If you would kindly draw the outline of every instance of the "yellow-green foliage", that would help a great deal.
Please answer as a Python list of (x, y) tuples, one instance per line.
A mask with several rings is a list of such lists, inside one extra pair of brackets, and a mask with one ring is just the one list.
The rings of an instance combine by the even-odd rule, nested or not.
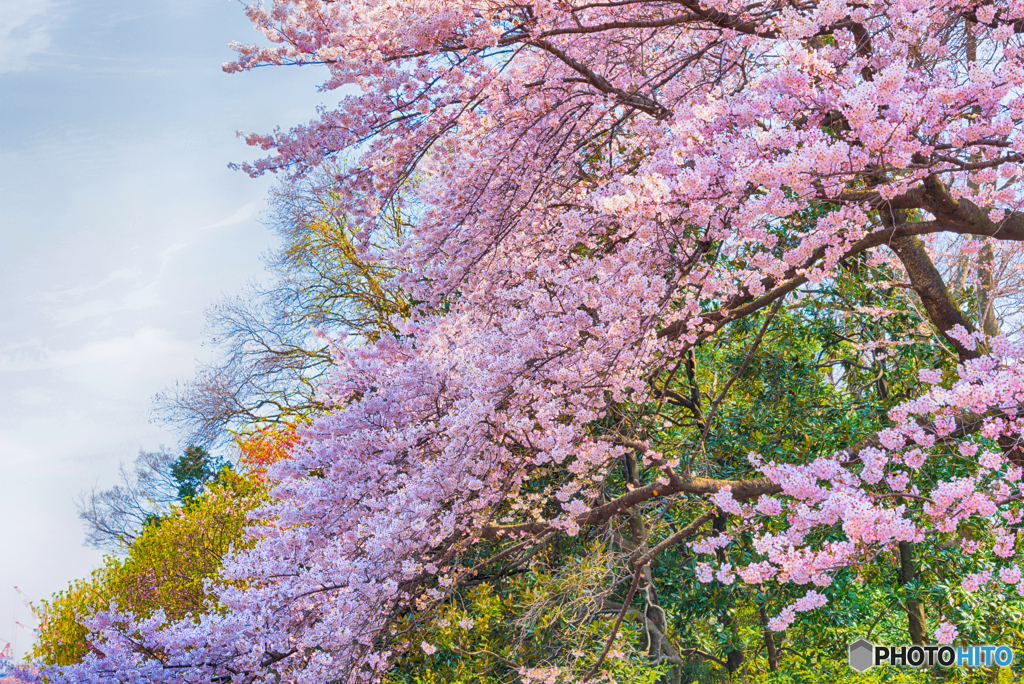
[[(355, 229), (339, 211), (342, 199), (337, 193), (314, 190), (314, 185), (291, 184), (278, 189), (274, 201), (279, 218), (283, 221), (285, 242), (278, 254), (278, 266), (298, 289), (298, 310), (306, 323), (339, 325), (375, 340), (383, 332), (396, 332), (391, 318), (397, 314), (404, 317), (409, 313), (410, 301), (406, 293), (394, 286), (390, 280), (401, 272), (397, 267), (368, 259), (360, 248)], [(381, 217), (380, 227), (369, 237), (372, 248), (394, 248), (403, 242), (406, 225), (400, 213), (388, 209)]]
[(83, 622), (115, 601), (118, 607), (147, 617), (162, 608), (170, 620), (217, 608), (204, 586), (206, 581), (218, 579), (223, 556), (230, 550), (245, 544), (243, 531), (247, 523), (247, 513), (266, 499), (265, 491), (256, 481), (225, 470), (218, 481), (203, 494), (159, 521), (149, 524), (130, 548), (126, 558), (106, 557), (104, 566), (93, 572), (90, 578), (77, 581), (38, 608), (41, 623), (39, 639), (32, 656), (45, 663), (65, 665), (79, 661), (91, 648), (89, 632)]
[[(385, 684), (519, 684), (524, 681), (578, 682), (600, 654), (612, 629), (615, 613), (601, 611), (595, 597), (597, 587), (609, 580), (609, 557), (603, 545), (594, 544), (579, 556), (559, 557), (552, 567), (541, 563), (495, 582), (471, 583), (416, 624), (400, 624), (398, 630), (405, 642), (398, 645), (399, 654)], [(629, 618), (618, 629), (619, 638), (601, 668), (605, 674), (597, 680), (634, 684), (654, 684), (665, 674), (667, 667), (650, 665), (643, 647), (642, 629)]]

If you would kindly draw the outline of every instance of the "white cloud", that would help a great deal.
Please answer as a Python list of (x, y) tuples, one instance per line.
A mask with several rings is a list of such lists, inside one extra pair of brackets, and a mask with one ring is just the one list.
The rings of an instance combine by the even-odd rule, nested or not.
[(46, 406), (56, 404), (57, 398), (52, 390), (44, 387), (28, 387), (17, 392), (16, 395), (18, 403), (23, 406)]
[(213, 231), (236, 226), (241, 224), (256, 216), (260, 204), (256, 202), (249, 202), (238, 208), (222, 219), (201, 227), (202, 232)]
[[(88, 320), (126, 318), (126, 313), (148, 311), (160, 306), (173, 306), (181, 297), (180, 283), (171, 288), (166, 277), (168, 269), (176, 259), (181, 260), (187, 255), (211, 249), (212, 240), (232, 229), (250, 222), (256, 217), (260, 204), (256, 202), (248, 202), (229, 212), (190, 227), (182, 228), (175, 227), (175, 241), (160, 248), (151, 241), (140, 243), (155, 253), (145, 258), (145, 265), (122, 265), (103, 275), (96, 275), (96, 281), (44, 292), (32, 296), (40, 310), (57, 326), (66, 326)], [(124, 264), (126, 256), (122, 255), (114, 264)]]
[[(148, 284), (130, 291), (116, 298), (93, 298), (83, 302), (70, 302), (65, 305), (55, 305), (44, 308), (55, 324), (63, 326), (98, 317), (107, 317), (124, 312), (141, 311), (161, 304), (162, 300), (158, 291), (159, 277)], [(53, 293), (49, 293), (50, 298), (58, 299)], [(63, 301), (74, 299), (73, 297), (65, 297)]]
[(28, 68), (31, 56), (44, 51), (51, 45), (50, 26), (46, 16), (51, 7), (50, 0), (0, 0), (0, 73), (20, 71)]
[(259, 204), (255, 202), (248, 202), (221, 219), (189, 230), (184, 235), (185, 239), (166, 247), (159, 252), (160, 268), (161, 272), (174, 257), (179, 253), (194, 246), (200, 240), (206, 238), (206, 233), (214, 233), (243, 224), (256, 216)]
[(76, 349), (57, 350), (31, 345), (20, 345), (0, 350), (0, 373), (45, 370), (68, 370), (95, 377), (98, 388), (119, 378), (129, 382), (148, 379), (161, 379), (176, 370), (180, 373), (192, 367), (195, 349), (192, 345), (179, 339), (168, 330), (146, 326), (129, 335), (91, 342)]
[(18, 584), (33, 601), (45, 598), (95, 567), (102, 555), (81, 547), (82, 530), (73, 501), (82, 489), (116, 484), (118, 462), (132, 460), (140, 449), (176, 444), (179, 436), (149, 421), (150, 397), (173, 380), (194, 374), (194, 357), (202, 354), (203, 308), (264, 272), (259, 256), (274, 242), (270, 233), (255, 221), (273, 178), (255, 180), (226, 168), (227, 162), (261, 157), (233, 136), (238, 127), (261, 132), (307, 119), (324, 97), (315, 87), (324, 77), (322, 71), (281, 69), (228, 77), (218, 67), (231, 56), (227, 43), (251, 34), (251, 24), (235, 3), (186, 0), (170, 3), (111, 0), (0, 0), (0, 223), (0, 504), (0, 518), (7, 525), (0, 560), (0, 647), (18, 637), (17, 652), (23, 654), (32, 641), (30, 635), (14, 628), (14, 619), (29, 622), (11, 587)]
[(40, 299), (44, 301), (60, 301), (69, 297), (79, 297), (87, 295), (108, 285), (124, 281), (133, 281), (139, 279), (143, 274), (142, 269), (137, 266), (120, 268), (110, 273), (97, 282), (90, 284), (81, 284), (74, 287), (58, 291), (39, 294)]

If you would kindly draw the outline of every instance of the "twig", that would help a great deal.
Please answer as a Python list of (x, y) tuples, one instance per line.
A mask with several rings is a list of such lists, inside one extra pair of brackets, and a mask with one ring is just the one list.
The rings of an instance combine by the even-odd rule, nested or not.
[(631, 602), (637, 590), (645, 567), (668, 546), (694, 534), (704, 523), (714, 517), (714, 513), (706, 513), (698, 518), (684, 529), (679, 531), (660, 543), (637, 560), (634, 565), (635, 569), (632, 583), (614, 624), (611, 632), (597, 661), (584, 677), (583, 682), (594, 676), (603, 663), (613, 644)]

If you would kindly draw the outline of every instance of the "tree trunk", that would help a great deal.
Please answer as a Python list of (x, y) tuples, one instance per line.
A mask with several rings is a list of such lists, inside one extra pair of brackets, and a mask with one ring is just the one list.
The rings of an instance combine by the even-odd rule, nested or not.
[[(743, 650), (734, 645), (740, 643), (740, 637), (736, 623), (732, 613), (732, 606), (728, 605), (720, 616), (720, 623), (729, 630), (731, 635), (731, 642), (734, 646), (726, 652), (726, 665), (730, 674), (735, 673), (746, 659)], [(721, 534), (725, 532), (728, 514), (722, 513), (713, 519), (713, 529)], [(719, 563), (727, 562), (728, 557), (724, 549), (716, 549), (716, 555)]]
[(759, 606), (759, 612), (760, 620), (763, 631), (765, 645), (767, 650), (769, 667), (770, 671), (774, 672), (778, 672), (778, 653), (774, 637), (768, 626), (768, 621), (766, 611), (763, 606)]
[(961, 361), (981, 357), (982, 351), (968, 349), (959, 341), (951, 337), (947, 331), (959, 324), (969, 332), (974, 332), (974, 326), (961, 312), (949, 292), (939, 272), (925, 249), (924, 244), (916, 237), (901, 237), (892, 240), (890, 245), (900, 259), (906, 270), (913, 286), (935, 327), (953, 346), (957, 351)]
[[(908, 620), (908, 630), (910, 638), (912, 644), (924, 645), (928, 643), (926, 614), (924, 603), (917, 600), (907, 600), (905, 603)], [(917, 575), (913, 557), (913, 542), (899, 542), (900, 564), (899, 575), (900, 585), (905, 585), (915, 579)]]
[(986, 240), (979, 253), (978, 270), (978, 326), (986, 335), (993, 336), (1000, 334), (1000, 328), (994, 307), (995, 284), (994, 267), (994, 250), (990, 240)]

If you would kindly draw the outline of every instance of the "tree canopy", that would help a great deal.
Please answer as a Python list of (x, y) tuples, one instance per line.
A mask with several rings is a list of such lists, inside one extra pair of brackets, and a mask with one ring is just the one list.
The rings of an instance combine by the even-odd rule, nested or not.
[(804, 3), (685, 0), (490, 2), (276, 0), (245, 8), (270, 45), (238, 46), (232, 73), (266, 65), (321, 64), (328, 70), (323, 89), (349, 92), (305, 126), (246, 138), (269, 155), (242, 167), (254, 176), (269, 171), (331, 203), (345, 219), (347, 264), (374, 264), (370, 336), (329, 332), (333, 369), (315, 388), (324, 405), (284, 458), (267, 467), (273, 500), (259, 511), (253, 543), (230, 554), (209, 590), (218, 608), (187, 616), (117, 611), (91, 623), (104, 650), (45, 673), (52, 682), (375, 682), (428, 676), (532, 681), (681, 680), (695, 662), (735, 672), (764, 649), (771, 670), (798, 639), (832, 650), (849, 635), (835, 620), (871, 631), (898, 613), (908, 641), (1012, 638), (999, 617), (1019, 613), (1024, 413), (1024, 345), (1014, 333), (1020, 293), (1014, 286), (1024, 229), (1018, 181), (1024, 154), (1024, 3), (812, 0)]

